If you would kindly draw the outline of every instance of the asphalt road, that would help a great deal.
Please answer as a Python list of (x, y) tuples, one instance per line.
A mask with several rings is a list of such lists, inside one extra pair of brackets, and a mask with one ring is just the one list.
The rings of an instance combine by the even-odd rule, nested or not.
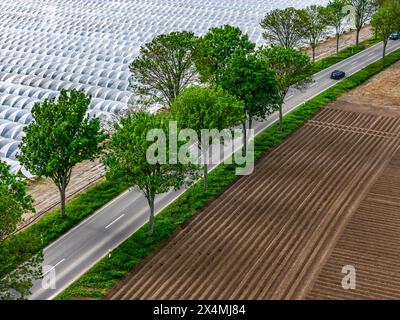
[[(48, 276), (54, 273), (56, 277), (55, 288), (44, 288), (41, 280), (34, 284), (30, 298), (38, 300), (52, 299), (82, 275), (99, 260), (109, 254), (110, 250), (116, 247), (148, 221), (148, 205), (144, 197), (134, 190), (129, 190), (112, 201), (77, 226), (44, 249), (44, 266), (47, 266)], [(336, 69), (344, 70), (349, 76), (381, 58), (382, 54), (382, 44), (380, 43), (352, 57), (314, 75), (314, 82), (301, 91), (294, 89), (290, 90), (286, 98), (284, 109), (284, 113), (288, 112), (337, 83), (329, 77), (331, 72)], [(156, 209), (157, 213), (185, 191), (180, 190), (176, 192), (171, 192), (158, 196), (156, 200)], [(266, 122), (254, 122), (255, 133), (258, 134), (278, 119), (277, 113), (270, 116)], [(388, 45), (387, 52), (389, 53), (400, 48), (400, 41), (391, 41)]]

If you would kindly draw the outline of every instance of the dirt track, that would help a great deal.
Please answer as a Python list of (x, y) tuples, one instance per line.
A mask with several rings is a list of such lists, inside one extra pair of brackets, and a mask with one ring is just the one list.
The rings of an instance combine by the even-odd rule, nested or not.
[[(240, 178), (161, 248), (148, 258), (108, 295), (110, 299), (317, 299), (400, 298), (400, 97), (397, 85), (400, 80), (400, 62), (372, 79), (366, 84), (346, 94), (323, 110), (303, 127), (257, 163), (254, 175)], [(346, 265), (354, 265), (357, 273), (356, 290), (345, 290), (341, 287), (342, 269)]]
[[(41, 218), (47, 213), (55, 208), (59, 205), (60, 198), (58, 189), (57, 188), (50, 178), (39, 177), (29, 182), (27, 193), (34, 198), (35, 213), (31, 212), (24, 213), (23, 222), (19, 225), (18, 229), (27, 226)], [(104, 166), (97, 160), (93, 161), (85, 161), (79, 164), (74, 168), (70, 183), (66, 192), (68, 202), (78, 195), (83, 192), (88, 188), (101, 181), (104, 174)]]

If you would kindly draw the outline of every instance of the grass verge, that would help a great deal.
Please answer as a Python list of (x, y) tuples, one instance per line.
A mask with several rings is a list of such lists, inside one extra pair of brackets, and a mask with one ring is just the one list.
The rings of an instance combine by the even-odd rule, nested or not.
[[(79, 279), (57, 297), (57, 299), (97, 299), (102, 298), (130, 271), (159, 246), (161, 242), (167, 239), (179, 228), (189, 221), (196, 213), (200, 209), (211, 202), (214, 198), (222, 192), (237, 178), (234, 164), (229, 165), (221, 164), (209, 175), (210, 185), (209, 190), (204, 190), (201, 180), (184, 194), (160, 213), (155, 220), (155, 232), (152, 239), (147, 238), (147, 224), (141, 228), (119, 246), (111, 252), (111, 256), (104, 258)], [(302, 125), (328, 103), (335, 100), (344, 93), (358, 86), (391, 65), (400, 60), (400, 49), (391, 54), (383, 61), (376, 62), (332, 87), (285, 116), (285, 122), (284, 130), (280, 132), (278, 124), (274, 124), (258, 135), (255, 139), (255, 158), (259, 159)]]

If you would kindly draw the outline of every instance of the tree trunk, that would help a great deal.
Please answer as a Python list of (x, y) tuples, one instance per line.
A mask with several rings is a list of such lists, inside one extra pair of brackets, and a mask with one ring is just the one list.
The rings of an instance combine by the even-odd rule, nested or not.
[(246, 125), (246, 121), (244, 121), (242, 125), (243, 127), (243, 153), (244, 157), (246, 155), (247, 145), (247, 140)]
[(313, 63), (315, 63), (315, 59), (316, 47), (314, 44), (312, 47), (312, 59)]
[(204, 187), (206, 191), (208, 188), (208, 166), (205, 162), (203, 167), (204, 175)]
[(383, 61), (385, 58), (386, 54), (386, 50), (388, 41), (386, 39), (383, 44)]
[(57, 187), (59, 191), (60, 195), (60, 210), (61, 218), (64, 218), (66, 215), (66, 190), (70, 180), (72, 170), (69, 170), (69, 171), (62, 173), (55, 177), (51, 177), (54, 183)]
[(279, 106), (279, 121), (280, 131), (283, 131), (283, 114), (282, 103), (280, 103)]
[(66, 214), (65, 212), (66, 202), (66, 188), (65, 186), (61, 186), (59, 190), (60, 192), (61, 208), (61, 217), (64, 218)]
[(340, 35), (338, 32), (336, 35), (336, 54), (339, 55), (339, 47), (340, 39)]
[(200, 165), (203, 164), (203, 173), (204, 185), (204, 189), (207, 190), (208, 188), (208, 165), (207, 150), (211, 147), (208, 145), (206, 145), (205, 141), (204, 144), (202, 143), (198, 146), (202, 153), (203, 163), (199, 163)]
[(356, 34), (356, 45), (358, 48), (359, 44), (360, 32), (360, 29), (357, 29)]
[(150, 210), (149, 224), (148, 229), (148, 236), (151, 237), (152, 237), (154, 230), (154, 200), (155, 196), (151, 196), (148, 198), (148, 202)]

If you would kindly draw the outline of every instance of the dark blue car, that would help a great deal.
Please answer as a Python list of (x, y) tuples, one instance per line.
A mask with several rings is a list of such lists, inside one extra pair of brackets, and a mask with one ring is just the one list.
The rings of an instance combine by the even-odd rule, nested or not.
[(389, 38), (391, 40), (399, 40), (400, 38), (400, 32), (395, 32), (391, 34)]
[(346, 75), (344, 71), (338, 70), (336, 70), (331, 73), (331, 79), (338, 80), (343, 79), (345, 76)]

